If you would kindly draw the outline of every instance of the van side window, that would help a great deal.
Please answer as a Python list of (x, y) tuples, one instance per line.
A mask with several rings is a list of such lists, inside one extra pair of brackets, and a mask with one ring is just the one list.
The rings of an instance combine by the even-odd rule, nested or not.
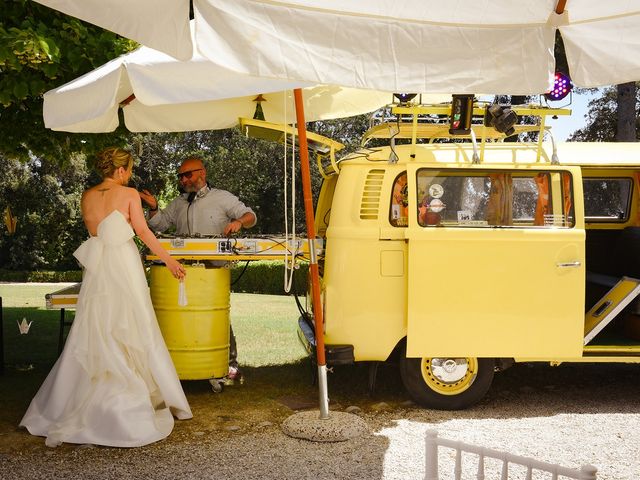
[(389, 218), (391, 225), (398, 227), (406, 227), (408, 224), (408, 205), (407, 176), (406, 172), (403, 172), (395, 178), (392, 190)]
[(485, 227), (525, 227), (568, 228), (574, 225), (572, 181), (569, 172), (495, 171), (471, 171), (419, 169), (417, 175), (417, 186), (418, 222), (420, 226)]
[(585, 213), (585, 221), (590, 222), (626, 222), (629, 218), (631, 206), (631, 198), (633, 182), (631, 178), (583, 178), (584, 203)]

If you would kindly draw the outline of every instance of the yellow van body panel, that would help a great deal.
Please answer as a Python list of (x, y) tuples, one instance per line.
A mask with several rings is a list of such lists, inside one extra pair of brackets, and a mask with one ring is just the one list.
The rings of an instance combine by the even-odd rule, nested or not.
[[(585, 230), (618, 230), (640, 224), (638, 172), (640, 168), (640, 147), (636, 144), (558, 144), (560, 166), (536, 158), (533, 146), (494, 144), (485, 152), (483, 164), (473, 164), (470, 144), (417, 144), (413, 158), (411, 145), (395, 145), (398, 163), (390, 163), (391, 149), (384, 146), (340, 160), (338, 181), (330, 184), (318, 204), (326, 234), (326, 247), (323, 263), (323, 296), (325, 311), (325, 343), (354, 345), (354, 361), (386, 360), (396, 346), (406, 338), (408, 357), (479, 357), (512, 358), (518, 361), (597, 361), (602, 358), (622, 362), (636, 361), (640, 345), (583, 345), (585, 318)], [(575, 224), (570, 228), (460, 228), (444, 226), (425, 228), (417, 224), (418, 211), (416, 181), (408, 181), (408, 225), (401, 228), (390, 223), (390, 197), (396, 177), (406, 171), (410, 180), (420, 168), (461, 172), (488, 171), (538, 171), (571, 173)], [(616, 223), (584, 220), (582, 179), (630, 178), (633, 191), (628, 217)], [(552, 179), (549, 188), (555, 199), (561, 197), (561, 185)], [(551, 213), (561, 213), (556, 202)]]
[[(411, 357), (433, 356), (438, 357), (506, 357), (539, 355), (543, 356), (572, 357), (581, 355), (584, 318), (584, 231), (579, 229), (544, 230), (488, 229), (455, 229), (446, 227), (411, 231), (409, 241), (408, 310), (407, 354)], [(558, 264), (576, 262), (582, 263), (578, 268), (561, 268)]]
[[(400, 233), (396, 239), (381, 239), (381, 225), (388, 225), (387, 209), (388, 199), (387, 194), (396, 175), (404, 171), (403, 167), (385, 169), (382, 181), (377, 178), (379, 169), (374, 166), (347, 165), (341, 170), (340, 180), (335, 188), (331, 211), (331, 220), (328, 228), (324, 267), (325, 343), (330, 344), (349, 344), (354, 346), (355, 361), (385, 360), (397, 344), (406, 334), (406, 311), (407, 247), (402, 229), (394, 229)], [(376, 213), (360, 208), (363, 203), (369, 204), (378, 193), (380, 207)], [(362, 193), (368, 181), (373, 186), (365, 200)]]

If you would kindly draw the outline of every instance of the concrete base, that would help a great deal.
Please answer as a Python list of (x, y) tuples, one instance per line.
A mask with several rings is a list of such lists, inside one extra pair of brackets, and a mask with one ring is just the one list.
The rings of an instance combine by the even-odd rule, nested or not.
[(282, 425), (282, 429), (285, 434), (289, 436), (319, 442), (336, 442), (345, 441), (369, 433), (369, 428), (363, 419), (354, 414), (343, 412), (330, 412), (328, 419), (323, 420), (319, 418), (320, 414), (319, 410), (315, 410), (296, 413), (287, 418)]

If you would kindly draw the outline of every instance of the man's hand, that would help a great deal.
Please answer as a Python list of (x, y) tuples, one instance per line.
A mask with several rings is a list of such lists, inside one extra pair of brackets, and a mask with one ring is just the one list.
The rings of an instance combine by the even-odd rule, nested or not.
[(230, 234), (240, 231), (243, 225), (241, 221), (236, 219), (227, 224), (223, 231), (224, 235), (228, 236)]
[(141, 199), (149, 208), (153, 211), (157, 210), (158, 206), (157, 200), (156, 199), (148, 190), (144, 189), (144, 190), (138, 192)]

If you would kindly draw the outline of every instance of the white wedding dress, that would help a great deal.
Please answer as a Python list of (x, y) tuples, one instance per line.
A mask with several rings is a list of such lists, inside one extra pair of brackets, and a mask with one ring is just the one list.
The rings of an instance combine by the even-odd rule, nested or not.
[(63, 442), (123, 447), (142, 446), (169, 436), (174, 424), (173, 416), (182, 419), (192, 418), (192, 414), (158, 326), (138, 251), (133, 240), (134, 232), (121, 212), (115, 210), (98, 225), (97, 235), (84, 242), (74, 254), (85, 268), (74, 321), (63, 352), (32, 401), (20, 424), (32, 434), (46, 437), (47, 446), (56, 446)]

